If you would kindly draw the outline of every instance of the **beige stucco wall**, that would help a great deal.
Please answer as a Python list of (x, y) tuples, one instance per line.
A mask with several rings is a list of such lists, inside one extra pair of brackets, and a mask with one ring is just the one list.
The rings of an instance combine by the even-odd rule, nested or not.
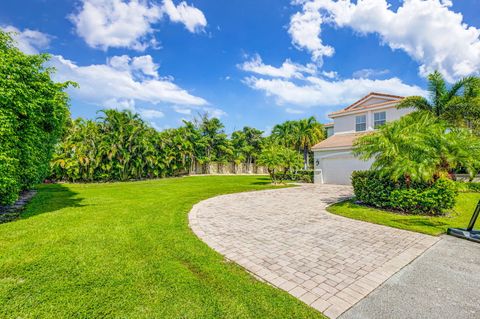
[(410, 109), (398, 109), (394, 107), (390, 107), (392, 108), (383, 109), (352, 114), (347, 115), (334, 118), (334, 134), (343, 133), (351, 133), (355, 132), (355, 120), (356, 116), (363, 115), (367, 115), (367, 130), (373, 130), (374, 124), (374, 113), (386, 111), (386, 121), (389, 122), (396, 120), (405, 115), (413, 111)]

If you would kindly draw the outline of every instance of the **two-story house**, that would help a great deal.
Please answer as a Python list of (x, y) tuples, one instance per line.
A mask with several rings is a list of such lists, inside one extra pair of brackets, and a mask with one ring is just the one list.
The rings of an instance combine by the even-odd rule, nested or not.
[(396, 120), (413, 111), (410, 109), (397, 109), (396, 106), (404, 97), (392, 95), (372, 92), (358, 101), (339, 111), (329, 114), (333, 122), (325, 125), (327, 132), (327, 138), (313, 147), (314, 155), (314, 169), (315, 173), (314, 178), (315, 183), (338, 184), (351, 184), (351, 173), (356, 170), (368, 170), (373, 161), (363, 161), (353, 156), (352, 151), (354, 140), (361, 136), (376, 129), (387, 122)]

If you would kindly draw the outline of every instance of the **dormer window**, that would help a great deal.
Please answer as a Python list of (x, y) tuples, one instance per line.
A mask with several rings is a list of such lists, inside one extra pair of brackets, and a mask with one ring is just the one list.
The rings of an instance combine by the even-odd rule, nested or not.
[(377, 129), (386, 123), (386, 112), (384, 111), (382, 112), (380, 112), (374, 113), (374, 129)]
[(365, 131), (366, 131), (366, 115), (358, 115), (360, 116), (356, 116), (355, 121), (356, 119), (356, 132)]

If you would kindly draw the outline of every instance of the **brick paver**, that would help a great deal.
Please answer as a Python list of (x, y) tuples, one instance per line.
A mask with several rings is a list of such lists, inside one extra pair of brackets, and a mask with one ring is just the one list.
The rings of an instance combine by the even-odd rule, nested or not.
[(309, 185), (300, 187), (225, 195), (206, 200), (194, 206), (189, 215), (191, 229), (206, 243), (227, 258), (236, 262), (260, 278), (279, 288), (284, 290), (332, 318), (337, 317), (363, 298), (387, 279), (422, 253), (439, 239), (434, 237), (345, 218), (328, 213), (325, 209), (327, 205), (351, 196), (352, 190), (347, 186), (321, 185)]

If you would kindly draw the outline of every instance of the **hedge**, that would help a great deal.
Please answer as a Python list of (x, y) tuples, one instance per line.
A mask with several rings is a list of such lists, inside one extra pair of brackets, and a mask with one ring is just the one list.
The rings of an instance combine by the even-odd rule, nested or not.
[(286, 176), (285, 177), (283, 172), (277, 172), (276, 175), (276, 179), (279, 180), (285, 180), (303, 183), (313, 183), (314, 174), (314, 170), (300, 170), (295, 172), (293, 171), (287, 172)]
[(13, 203), (18, 197), (20, 191), (30, 188), (44, 179), (49, 174), (49, 162), (55, 145), (69, 116), (68, 101), (68, 96), (64, 91), (71, 83), (54, 83), (51, 78), (52, 69), (43, 66), (49, 59), (48, 55), (26, 55), (16, 48), (11, 36), (4, 32), (0, 31), (0, 205), (7, 205)]
[(457, 182), (459, 190), (459, 191), (464, 192), (480, 192), (480, 183), (478, 182)]
[(391, 209), (407, 213), (416, 214), (420, 214), (439, 215), (454, 207), (458, 191), (456, 183), (449, 179), (441, 178), (431, 183), (413, 183), (407, 186), (406, 182), (402, 180), (394, 182), (387, 177), (381, 176), (376, 171), (357, 171), (352, 173), (352, 184), (354, 191), (357, 200), (365, 204), (381, 208)]

